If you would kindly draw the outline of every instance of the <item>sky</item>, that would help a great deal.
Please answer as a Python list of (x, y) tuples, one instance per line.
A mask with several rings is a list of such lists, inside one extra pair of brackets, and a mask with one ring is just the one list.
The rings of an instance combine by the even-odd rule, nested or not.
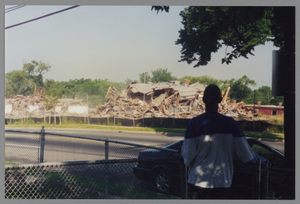
[[(160, 68), (166, 69), (179, 79), (185, 76), (202, 76), (206, 75), (216, 79), (238, 79), (245, 75), (249, 78), (256, 81), (257, 85), (250, 88), (256, 89), (262, 86), (272, 86), (272, 50), (279, 50), (270, 43), (256, 47), (254, 52), (255, 56), (249, 55), (249, 59), (241, 58), (235, 60), (229, 65), (220, 63), (225, 54), (225, 47), (221, 48), (218, 53), (213, 53), (211, 62), (206, 66), (194, 68), (194, 64), (188, 64), (184, 62), (179, 62), (181, 45), (174, 45), (179, 36), (178, 31), (183, 27), (181, 23), (182, 17), (178, 14), (187, 6), (171, 6), (169, 13), (152, 11), (150, 6), (124, 6), (82, 6), (35, 21), (5, 30), (5, 74), (14, 70), (22, 70), (23, 64), (33, 60), (46, 63), (51, 66), (50, 72), (44, 74), (44, 78), (60, 81), (68, 81), (72, 79), (105, 79), (116, 82), (125, 82), (126, 79), (139, 80), (139, 74), (154, 71)], [(32, 6), (27, 6), (5, 13), (5, 27), (32, 19), (70, 7), (66, 6)], [(7, 4), (6, 9), (15, 6)]]

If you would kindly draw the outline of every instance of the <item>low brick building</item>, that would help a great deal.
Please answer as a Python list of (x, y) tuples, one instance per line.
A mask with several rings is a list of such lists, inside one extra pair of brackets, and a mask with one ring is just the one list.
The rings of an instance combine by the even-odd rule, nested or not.
[[(272, 105), (261, 105), (259, 101), (258, 104), (255, 105), (255, 110), (258, 112), (263, 114), (264, 115), (283, 115), (284, 113), (284, 105), (283, 107), (281, 103), (280, 102), (278, 106)], [(252, 104), (246, 104), (248, 105), (244, 105), (244, 107), (252, 107), (253, 109), (254, 105)]]

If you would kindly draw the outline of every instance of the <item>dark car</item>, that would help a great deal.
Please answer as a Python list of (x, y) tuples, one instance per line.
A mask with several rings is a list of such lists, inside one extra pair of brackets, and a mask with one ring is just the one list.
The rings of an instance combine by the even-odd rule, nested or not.
[[(138, 158), (142, 160), (147, 158), (147, 161), (139, 161), (137, 166), (132, 169), (136, 177), (142, 180), (152, 183), (157, 191), (161, 193), (172, 193), (175, 191), (180, 192), (181, 186), (181, 168), (183, 160), (181, 156), (180, 151), (183, 141), (181, 140), (163, 148), (165, 149), (178, 150), (176, 151), (168, 151), (151, 149), (145, 150), (140, 152)], [(237, 160), (234, 161), (234, 173), (232, 187), (240, 190), (243, 192), (248, 192), (250, 196), (253, 182), (254, 165), (258, 158), (260, 159), (262, 164), (269, 160), (269, 166), (281, 168), (284, 166), (284, 154), (268, 145), (253, 138), (247, 138), (246, 138), (251, 148), (255, 154), (255, 158), (251, 162), (245, 163), (240, 162)], [(281, 185), (283, 180), (285, 179), (285, 174), (273, 172), (272, 175), (277, 185)], [(171, 158), (168, 160), (158, 160), (154, 159), (151, 162), (151, 158)], [(272, 195), (277, 198), (282, 195), (277, 194)], [(240, 195), (244, 197), (245, 199), (245, 195)]]

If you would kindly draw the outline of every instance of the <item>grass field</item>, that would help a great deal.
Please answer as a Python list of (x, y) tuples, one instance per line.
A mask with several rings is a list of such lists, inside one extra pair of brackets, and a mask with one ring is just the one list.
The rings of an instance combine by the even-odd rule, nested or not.
[[(20, 123), (16, 124), (11, 124), (5, 125), (5, 127), (10, 128), (18, 127), (18, 128), (22, 127), (29, 128), (31, 127), (36, 128), (41, 128), (43, 125), (45, 129), (58, 128), (70, 128), (91, 129), (101, 129), (110, 130), (129, 131), (143, 131), (154, 132), (162, 134), (171, 133), (177, 133), (184, 134), (186, 130), (185, 129), (173, 128), (148, 127), (133, 127), (119, 126), (101, 125), (97, 125), (78, 123), (63, 123), (62, 125), (44, 124), (33, 124), (23, 123)], [(244, 132), (245, 136), (257, 138), (264, 138), (279, 139), (283, 139), (285, 134), (279, 133), (257, 132)]]

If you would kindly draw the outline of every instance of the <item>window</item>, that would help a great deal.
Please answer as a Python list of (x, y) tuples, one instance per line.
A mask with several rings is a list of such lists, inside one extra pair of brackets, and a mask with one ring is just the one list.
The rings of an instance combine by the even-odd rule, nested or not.
[(275, 166), (280, 167), (284, 165), (284, 161), (282, 156), (281, 156), (277, 153), (261, 145), (257, 144), (253, 144), (251, 145), (250, 145), (253, 152), (257, 153), (258, 155), (263, 157), (271, 162), (271, 164)]

